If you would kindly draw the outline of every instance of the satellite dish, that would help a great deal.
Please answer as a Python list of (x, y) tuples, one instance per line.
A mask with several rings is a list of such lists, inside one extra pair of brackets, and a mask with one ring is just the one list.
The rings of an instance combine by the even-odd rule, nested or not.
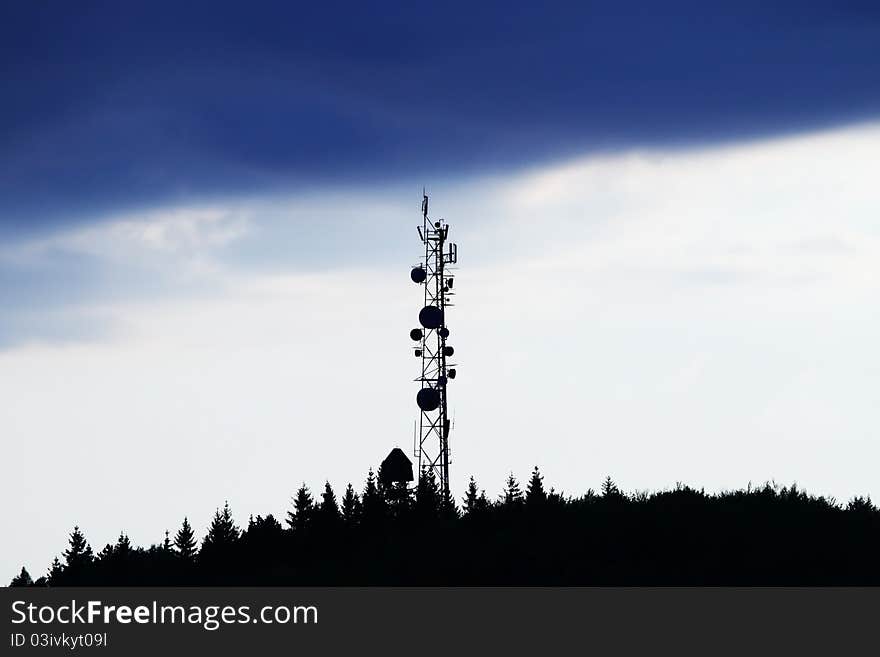
[(451, 346), (445, 346), (443, 350), (444, 355), (448, 357), (453, 355), (454, 353), (454, 348)]
[(424, 307), (419, 314), (419, 320), (422, 326), (427, 329), (436, 329), (442, 326), (443, 322), (443, 311), (439, 308), (432, 305)]
[(440, 394), (438, 390), (433, 388), (422, 388), (417, 394), (417, 404), (421, 410), (428, 412), (437, 409), (440, 404)]
[(444, 327), (441, 327), (438, 332), (441, 338), (446, 338), (449, 336), (449, 332), (448, 328)]
[(417, 341), (421, 340), (423, 336), (422, 329), (415, 328), (410, 331), (410, 336), (412, 340)]
[(448, 375), (449, 379), (453, 379), (455, 378), (457, 373), (455, 368), (448, 370)]
[(410, 276), (413, 282), (419, 284), (423, 283), (426, 279), (427, 275), (424, 269), (420, 266), (412, 268)]

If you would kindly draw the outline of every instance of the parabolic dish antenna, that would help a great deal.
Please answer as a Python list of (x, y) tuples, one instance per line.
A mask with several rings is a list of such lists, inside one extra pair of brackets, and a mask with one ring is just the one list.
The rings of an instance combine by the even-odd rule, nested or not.
[(444, 313), (441, 309), (436, 306), (430, 305), (424, 307), (419, 314), (419, 321), (422, 326), (427, 329), (436, 329), (442, 326)]
[(417, 404), (421, 410), (428, 412), (432, 411), (438, 408), (440, 404), (440, 395), (439, 391), (433, 388), (422, 388), (417, 394)]

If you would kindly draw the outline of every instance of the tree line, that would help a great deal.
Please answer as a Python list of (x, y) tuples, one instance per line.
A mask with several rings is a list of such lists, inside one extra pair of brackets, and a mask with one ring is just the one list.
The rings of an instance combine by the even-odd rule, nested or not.
[(511, 473), (499, 497), (490, 499), (472, 477), (461, 502), (443, 496), (431, 470), (421, 474), (415, 486), (387, 484), (371, 470), (360, 493), (349, 483), (340, 500), (329, 481), (317, 496), (304, 483), (296, 492), (283, 523), (271, 515), (250, 517), (245, 528), (238, 527), (228, 504), (216, 510), (206, 535), (199, 540), (186, 516), (175, 534), (147, 548), (133, 546), (125, 532), (96, 554), (79, 527), (74, 527), (61, 558), (56, 557), (45, 575), (34, 581), (24, 567), (10, 586), (172, 585), (833, 585), (880, 584), (880, 510), (866, 497), (855, 497), (843, 506), (832, 498), (811, 495), (794, 485), (785, 488), (772, 484), (712, 494), (680, 484), (668, 491), (623, 493), (609, 476), (598, 489), (574, 497), (547, 488), (536, 466), (524, 488)]

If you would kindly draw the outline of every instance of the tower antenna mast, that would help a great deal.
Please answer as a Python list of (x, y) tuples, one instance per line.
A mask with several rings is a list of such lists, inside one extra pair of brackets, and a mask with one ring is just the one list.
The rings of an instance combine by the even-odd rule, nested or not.
[(445, 500), (449, 498), (449, 469), (450, 455), (449, 444), (450, 422), (448, 414), (448, 382), (456, 377), (455, 364), (450, 361), (455, 349), (447, 344), (449, 333), (446, 323), (446, 311), (452, 304), (454, 279), (447, 266), (457, 264), (457, 245), (448, 241), (449, 226), (441, 220), (431, 221), (428, 212), (428, 198), (423, 189), (422, 210), (422, 224), (417, 229), (424, 246), (424, 260), (411, 269), (411, 281), (424, 286), (424, 303), (419, 315), (420, 328), (413, 328), (409, 335), (417, 344), (414, 348), (415, 356), (421, 359), (421, 376), (415, 380), (421, 384), (416, 399), (420, 411), (414, 455), (418, 457), (419, 472), (433, 471)]

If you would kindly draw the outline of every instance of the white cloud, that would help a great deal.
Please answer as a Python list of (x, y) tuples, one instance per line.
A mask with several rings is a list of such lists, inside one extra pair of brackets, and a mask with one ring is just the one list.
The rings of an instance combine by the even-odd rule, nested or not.
[(59, 253), (83, 256), (110, 263), (120, 267), (143, 266), (159, 268), (174, 263), (192, 273), (200, 272), (211, 263), (216, 252), (248, 235), (252, 227), (252, 214), (248, 208), (205, 205), (179, 208), (163, 208), (127, 214), (84, 226), (75, 227), (26, 241), (7, 245), (0, 253), (0, 261), (15, 265), (38, 265), (49, 261)]

